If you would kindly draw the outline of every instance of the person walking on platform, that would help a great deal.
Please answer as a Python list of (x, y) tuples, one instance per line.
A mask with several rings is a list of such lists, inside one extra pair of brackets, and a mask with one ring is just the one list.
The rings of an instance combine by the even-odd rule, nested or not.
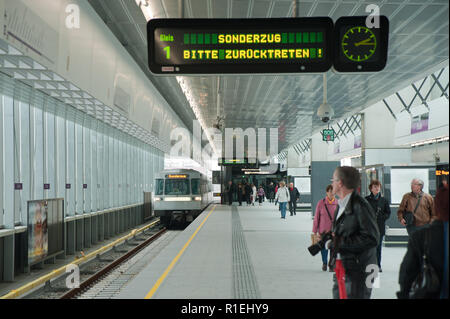
[[(409, 238), (407, 251), (400, 266), (399, 278), (400, 290), (397, 294), (398, 299), (411, 299), (410, 290), (413, 282), (422, 270), (423, 257), (425, 254), (430, 267), (429, 270), (434, 269), (437, 280), (435, 285), (430, 285), (426, 292), (421, 298), (432, 299), (448, 299), (448, 293), (449, 279), (448, 275), (449, 249), (448, 245), (449, 239), (448, 227), (449, 211), (449, 192), (448, 185), (445, 183), (438, 188), (434, 203), (436, 217), (431, 224), (425, 226), (411, 233)], [(430, 290), (430, 286), (435, 288)]]
[(273, 182), (271, 182), (268, 187), (267, 189), (268, 197), (270, 203), (273, 203), (275, 195), (275, 188)]
[(251, 186), (252, 188), (252, 198), (251, 203), (253, 207), (256, 200), (257, 192), (256, 186), (253, 183)]
[(300, 194), (298, 190), (294, 185), (293, 183), (290, 183), (289, 186), (290, 199), (289, 204), (289, 208), (290, 214), (291, 216), (296, 215), (296, 204), (299, 198), (300, 198)]
[(409, 235), (419, 229), (424, 227), (424, 225), (430, 224), (436, 217), (434, 209), (434, 205), (432, 196), (423, 192), (424, 181), (414, 178), (411, 183), (411, 192), (404, 195), (397, 212), (398, 219), (402, 225), (406, 226), (407, 231)]
[[(321, 235), (331, 231), (331, 230), (335, 215), (337, 206), (337, 201), (333, 193), (333, 188), (331, 184), (326, 187), (326, 196), (321, 200), (317, 203), (314, 219), (312, 233), (320, 240)], [(328, 258), (328, 250), (325, 246), (321, 251), (322, 261), (322, 270), (325, 271), (327, 270)], [(332, 271), (331, 267), (328, 271)]]
[(234, 185), (233, 185), (231, 180), (230, 182), (229, 180), (228, 185), (225, 191), (227, 193), (227, 197), (229, 205), (232, 205), (233, 197)]
[(238, 183), (238, 188), (237, 192), (238, 192), (237, 194), (238, 198), (239, 206), (242, 206), (242, 200), (245, 195), (245, 190), (242, 184), (243, 183)]
[(257, 193), (258, 196), (259, 206), (263, 205), (262, 204), (263, 199), (265, 195), (264, 189), (263, 188), (261, 184), (260, 186)]
[(331, 257), (329, 262), (329, 266), (336, 271), (333, 277), (333, 298), (350, 299), (370, 299), (371, 293), (371, 286), (366, 284), (367, 279), (373, 272), (366, 272), (366, 266), (377, 264), (376, 247), (378, 246), (379, 234), (378, 228), (374, 211), (370, 205), (357, 191), (361, 179), (360, 174), (356, 168), (347, 166), (343, 166), (336, 168), (334, 172), (332, 181), (333, 193), (339, 196), (338, 205), (336, 209), (337, 213), (332, 226), (332, 239), (326, 242), (326, 246), (331, 249)]
[(385, 223), (389, 218), (391, 213), (389, 201), (381, 195), (381, 185), (380, 181), (376, 180), (372, 180), (369, 186), (369, 189), (371, 193), (366, 199), (372, 207), (375, 213), (378, 227), (380, 234), (379, 243), (377, 249), (377, 256), (378, 262), (379, 272), (382, 272), (381, 263), (381, 254), (383, 238), (385, 234)]
[(290, 199), (289, 191), (288, 190), (286, 186), (285, 188), (285, 183), (282, 181), (278, 190), (275, 197), (276, 203), (278, 202), (280, 206), (281, 216), (282, 219), (285, 219), (286, 213), (286, 206)]
[(249, 183), (246, 183), (245, 186), (245, 192), (247, 205), (248, 207), (251, 203), (251, 195), (252, 191), (251, 187)]

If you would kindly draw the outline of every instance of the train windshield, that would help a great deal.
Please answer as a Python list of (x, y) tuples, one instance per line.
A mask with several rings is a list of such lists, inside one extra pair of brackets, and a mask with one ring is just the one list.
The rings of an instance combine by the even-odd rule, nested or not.
[(190, 195), (189, 179), (166, 179), (165, 184), (165, 195)]
[(162, 179), (156, 179), (155, 191), (155, 195), (163, 195), (164, 185), (164, 180)]
[(191, 179), (191, 182), (192, 194), (196, 195), (200, 194), (200, 179)]

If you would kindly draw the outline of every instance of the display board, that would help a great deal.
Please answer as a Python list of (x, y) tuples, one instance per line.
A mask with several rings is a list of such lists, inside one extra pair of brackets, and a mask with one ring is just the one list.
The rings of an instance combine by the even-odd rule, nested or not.
[(214, 19), (151, 19), (147, 25), (149, 65), (151, 72), (158, 74), (206, 74), (229, 73), (286, 73), (309, 72), (326, 72), (332, 67), (332, 43), (333, 21), (328, 17), (307, 17), (303, 18)]
[(28, 263), (31, 264), (38, 262), (46, 257), (48, 253), (48, 202), (46, 201), (34, 201), (28, 203)]
[(334, 141), (335, 137), (335, 132), (333, 128), (329, 129), (325, 129), (322, 131), (322, 135), (323, 141)]
[(387, 61), (387, 57), (389, 33), (389, 19), (385, 16), (378, 16), (378, 25), (367, 24), (374, 22), (371, 17), (361, 16), (350, 16), (348, 17), (341, 17), (335, 22), (333, 39), (334, 47), (334, 59), (333, 63), (334, 69), (340, 72), (372, 72), (382, 70), (385, 66)]
[(48, 199), (42, 200), (28, 201), (28, 265), (32, 265), (44, 260), (48, 257), (64, 252), (65, 247), (64, 230), (64, 199)]
[(295, 177), (294, 180), (294, 186), (299, 190), (300, 194), (305, 193), (309, 194), (310, 192), (311, 194), (311, 178), (309, 177)]
[(411, 192), (411, 182), (413, 178), (418, 178), (424, 181), (424, 185), (423, 190), (425, 193), (429, 193), (429, 168), (391, 168), (390, 172), (391, 174), (391, 204), (399, 204), (402, 199), (404, 194)]

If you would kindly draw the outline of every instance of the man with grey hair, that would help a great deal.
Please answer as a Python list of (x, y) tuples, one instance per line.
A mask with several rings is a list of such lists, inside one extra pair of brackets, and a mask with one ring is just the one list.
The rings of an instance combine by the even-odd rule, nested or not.
[(423, 192), (424, 183), (421, 179), (415, 178), (411, 181), (411, 192), (404, 195), (397, 212), (398, 218), (401, 224), (405, 226), (409, 235), (413, 232), (432, 222), (436, 217), (433, 200), (432, 196)]

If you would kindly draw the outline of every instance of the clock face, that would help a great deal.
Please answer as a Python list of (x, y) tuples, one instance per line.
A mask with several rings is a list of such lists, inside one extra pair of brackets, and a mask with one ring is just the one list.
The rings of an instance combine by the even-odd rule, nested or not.
[(368, 60), (375, 52), (377, 45), (376, 37), (374, 33), (368, 28), (363, 26), (357, 26), (349, 29), (344, 35), (341, 42), (341, 47), (344, 54), (349, 60), (356, 62), (360, 62)]

